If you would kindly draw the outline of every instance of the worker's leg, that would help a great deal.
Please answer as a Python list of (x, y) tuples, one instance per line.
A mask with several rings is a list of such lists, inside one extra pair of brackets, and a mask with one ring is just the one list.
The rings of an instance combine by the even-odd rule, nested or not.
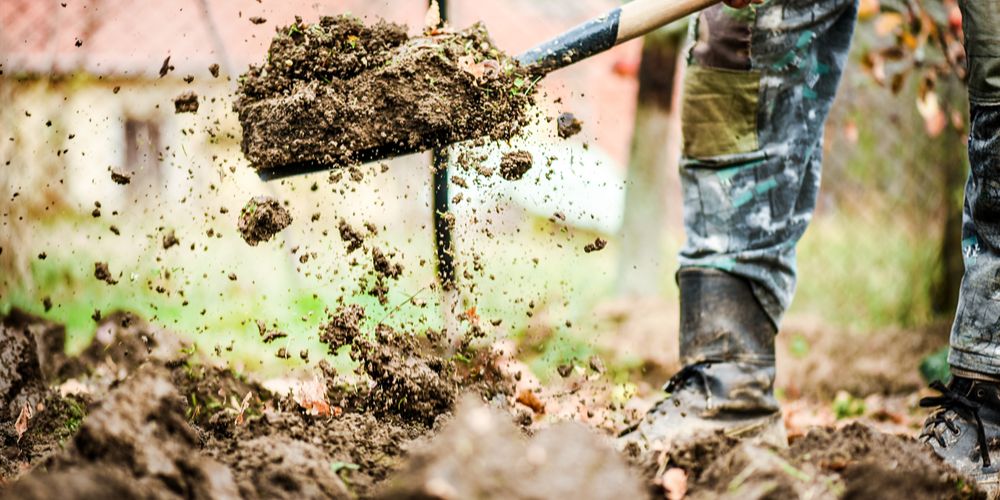
[(819, 185), (821, 142), (824, 122), (846, 61), (856, 15), (856, 0), (775, 0), (741, 11), (718, 5), (702, 12), (692, 30), (693, 41), (685, 81), (683, 112), (684, 156), (681, 170), (687, 242), (681, 253), (681, 271), (677, 274), (681, 293), (681, 355), (685, 368), (668, 383), (669, 399), (658, 405), (625, 438), (643, 444), (696, 436), (699, 429), (723, 429), (730, 434), (746, 436), (773, 428), (783, 436), (779, 408), (773, 396), (774, 364), (774, 336), (779, 321), (791, 298), (795, 280), (794, 246), (810, 219)]
[(856, 15), (855, 0), (781, 0), (768, 2), (755, 11), (715, 7), (702, 14), (697, 28), (697, 41), (691, 53), (683, 107), (684, 157), (682, 172), (687, 242), (680, 255), (681, 268), (704, 267), (717, 269), (748, 279), (757, 298), (776, 326), (791, 301), (796, 281), (795, 246), (811, 218), (819, 188), (823, 129), (848, 53)]
[(969, 68), (970, 121), (969, 156), (971, 171), (966, 187), (963, 223), (963, 248), (965, 271), (961, 286), (959, 303), (952, 331), (950, 356), (953, 378), (948, 387), (937, 386), (945, 395), (939, 398), (929, 398), (921, 403), (940, 408), (926, 421), (922, 436), (946, 462), (976, 479), (981, 486), (992, 492), (1000, 490), (999, 464), (1000, 450), (995, 444), (1000, 437), (1000, 3), (995, 0), (965, 0), (961, 2)]

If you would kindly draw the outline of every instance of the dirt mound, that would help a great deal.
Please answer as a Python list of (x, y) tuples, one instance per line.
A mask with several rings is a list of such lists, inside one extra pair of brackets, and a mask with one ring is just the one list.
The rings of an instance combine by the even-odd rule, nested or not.
[(15, 308), (0, 322), (0, 421), (9, 421), (13, 423), (25, 405), (33, 407), (45, 400), (48, 394), (47, 383), (58, 372), (65, 360), (63, 353), (65, 338), (65, 329), (60, 326), (30, 315)]
[(242, 209), (238, 223), (238, 230), (245, 241), (251, 246), (255, 246), (261, 242), (270, 240), (273, 236), (291, 224), (292, 218), (288, 211), (275, 199), (264, 196), (258, 196), (251, 199)]
[(529, 440), (525, 438), (510, 416), (489, 408), (471, 399), (465, 399), (455, 417), (429, 445), (414, 453), (405, 470), (393, 479), (389, 487), (380, 497), (391, 499), (444, 498), (496, 498), (519, 499), (554, 498), (594, 499), (639, 498), (644, 496), (640, 481), (605, 441), (581, 425), (573, 423), (562, 423), (542, 431)]
[[(468, 351), (452, 357), (446, 356), (445, 340), (433, 332), (420, 337), (404, 332), (397, 332), (383, 324), (376, 325), (372, 333), (361, 332), (361, 323), (365, 317), (365, 312), (359, 305), (339, 307), (320, 332), (320, 339), (328, 345), (331, 353), (335, 353), (345, 346), (349, 346), (351, 358), (359, 364), (357, 371), (371, 381), (370, 386), (362, 390), (359, 396), (365, 409), (379, 415), (393, 415), (407, 420), (432, 425), (437, 417), (450, 411), (461, 390), (475, 390), (491, 400), (494, 396), (512, 394), (512, 385), (501, 376), (489, 353)], [(458, 363), (465, 364), (465, 369), (459, 368)]]
[(787, 449), (777, 449), (748, 442), (740, 442), (722, 435), (681, 449), (670, 450), (659, 464), (646, 463), (645, 471), (654, 477), (671, 467), (682, 468), (688, 475), (688, 498), (697, 499), (706, 498), (758, 499), (769, 498), (908, 498), (912, 499), (977, 498), (983, 496), (971, 484), (948, 467), (925, 446), (911, 438), (882, 433), (862, 424), (854, 423), (839, 429), (815, 428)]
[(242, 76), (235, 107), (243, 130), (242, 151), (258, 170), (305, 164), (320, 164), (332, 167), (354, 163), (383, 151), (396, 153), (419, 150), (454, 141), (486, 136), (501, 139), (510, 138), (520, 127), (534, 86), (511, 59), (495, 47), (481, 23), (459, 32), (434, 31), (424, 36), (408, 37), (404, 26), (381, 21), (369, 26), (350, 16), (322, 17), (317, 24), (308, 24), (297, 18), (294, 24), (279, 29), (269, 48), (267, 63), (252, 67)]
[[(135, 496), (154, 498), (184, 497), (191, 498), (235, 498), (239, 492), (228, 468), (196, 452), (200, 444), (199, 433), (185, 420), (184, 401), (162, 368), (147, 365), (107, 395), (83, 421), (66, 450), (49, 461), (44, 472), (36, 472), (23, 486), (15, 486), (14, 496), (24, 488), (24, 493), (37, 498), (66, 497), (66, 484), (56, 481), (57, 477), (73, 477), (69, 481), (92, 485), (84, 489), (99, 490), (104, 497), (114, 491), (129, 491)], [(108, 477), (113, 479), (106, 485), (101, 483)]]

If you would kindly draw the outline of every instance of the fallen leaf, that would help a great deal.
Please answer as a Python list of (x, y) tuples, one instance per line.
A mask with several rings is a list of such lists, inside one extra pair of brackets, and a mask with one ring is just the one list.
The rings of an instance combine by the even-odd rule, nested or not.
[(326, 387), (322, 380), (315, 376), (312, 380), (301, 382), (296, 390), (295, 397), (295, 401), (312, 416), (327, 416), (331, 415), (331, 407), (326, 398)]
[(248, 391), (241, 403), (239, 408), (239, 412), (236, 418), (236, 422), (235, 422), (237, 426), (243, 425), (244, 421), (244, 414), (248, 407), (252, 394), (253, 393)]
[(476, 310), (476, 306), (472, 306), (464, 312), (464, 317), (471, 323), (475, 325), (479, 323), (480, 318)]
[(685, 497), (687, 489), (687, 475), (685, 471), (679, 468), (670, 468), (663, 474), (662, 479), (663, 486), (665, 490), (665, 497), (669, 500), (680, 500)]
[(33, 415), (29, 404), (25, 403), (20, 412), (19, 416), (16, 421), (14, 426), (18, 437), (17, 439), (19, 443), (22, 436), (28, 429), (28, 423)]
[(947, 125), (948, 121), (948, 117), (941, 108), (936, 92), (928, 91), (922, 98), (918, 98), (916, 104), (918, 111), (925, 121), (925, 129), (928, 135), (933, 138), (939, 135)]
[(527, 407), (537, 414), (545, 414), (545, 405), (537, 396), (533, 391), (525, 390), (519, 393), (515, 401)]

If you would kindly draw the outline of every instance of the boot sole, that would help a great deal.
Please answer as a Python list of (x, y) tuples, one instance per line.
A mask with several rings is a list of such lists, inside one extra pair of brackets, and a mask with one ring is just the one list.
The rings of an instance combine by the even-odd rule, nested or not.
[(992, 500), (1000, 500), (1000, 476), (994, 474), (986, 476), (978, 476), (974, 475), (971, 477), (978, 487), (986, 493), (987, 499)]
[(788, 448), (787, 432), (784, 426), (782, 414), (780, 412), (776, 414), (742, 426), (728, 428), (723, 431), (725, 435), (738, 439), (745, 439), (757, 444), (768, 444), (780, 448)]

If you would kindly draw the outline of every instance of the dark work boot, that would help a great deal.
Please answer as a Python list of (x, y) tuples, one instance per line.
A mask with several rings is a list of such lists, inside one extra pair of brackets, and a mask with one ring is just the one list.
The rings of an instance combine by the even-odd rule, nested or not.
[(955, 375), (947, 386), (935, 381), (930, 387), (940, 392), (941, 396), (925, 397), (920, 402), (920, 406), (938, 408), (925, 422), (919, 438), (927, 444), (947, 463), (961, 473), (972, 479), (992, 498), (1000, 498), (1000, 425), (1000, 383), (993, 381), (982, 381)]
[(669, 380), (664, 389), (669, 395), (646, 414), (642, 420), (621, 434), (619, 447), (637, 447), (639, 452), (658, 449), (700, 439), (719, 431), (736, 438), (751, 438), (778, 446), (787, 446), (787, 440), (779, 406), (773, 394), (775, 372), (774, 343), (776, 328), (757, 300), (747, 280), (718, 270), (702, 268), (689, 268), (679, 271), (678, 278), (681, 296), (680, 354), (684, 367)]

